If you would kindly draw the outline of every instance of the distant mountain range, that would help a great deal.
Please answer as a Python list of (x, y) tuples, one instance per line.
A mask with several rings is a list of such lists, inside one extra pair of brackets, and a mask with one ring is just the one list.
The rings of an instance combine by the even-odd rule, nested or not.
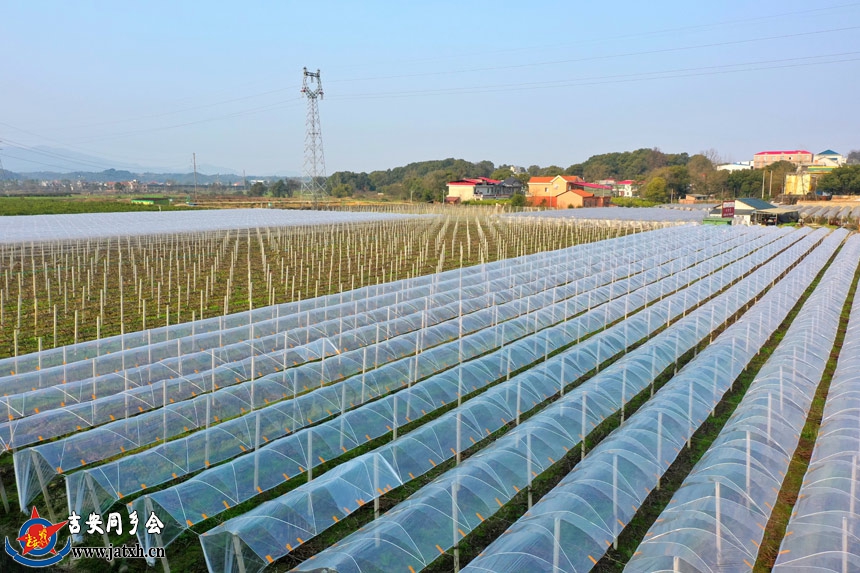
[[(30, 149), (6, 147), (0, 154), (4, 170), (0, 170), (0, 180), (30, 179), (41, 180), (80, 180), (92, 182), (108, 182), (136, 180), (147, 183), (157, 183), (194, 184), (194, 175), (188, 164), (188, 172), (183, 172), (183, 167), (145, 166), (137, 164), (128, 164), (64, 149), (45, 146), (36, 146)], [(202, 163), (197, 165), (197, 179), (200, 184), (222, 183), (229, 184), (243, 181), (242, 175), (238, 171), (225, 167)], [(294, 172), (285, 172), (279, 175), (247, 175), (247, 179), (262, 179), (271, 180), (287, 177), (297, 177), (301, 174)]]

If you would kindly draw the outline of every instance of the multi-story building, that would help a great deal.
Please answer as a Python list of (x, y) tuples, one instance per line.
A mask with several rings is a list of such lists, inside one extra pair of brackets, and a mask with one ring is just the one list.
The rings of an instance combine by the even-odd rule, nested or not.
[(528, 181), (529, 195), (529, 203), (534, 206), (544, 206), (552, 208), (587, 207), (603, 207), (611, 205), (611, 193), (612, 187), (587, 182), (577, 176), (567, 176), (560, 175), (553, 177), (533, 177)]
[(817, 154), (815, 154), (813, 163), (817, 166), (836, 167), (841, 167), (847, 163), (846, 157), (832, 150), (828, 149)]
[(755, 169), (762, 169), (780, 161), (786, 161), (799, 166), (813, 164), (813, 154), (805, 150), (790, 150), (786, 151), (765, 151), (754, 154), (753, 164)]
[(638, 196), (639, 182), (632, 180), (603, 179), (596, 182), (599, 184), (611, 187), (613, 192), (613, 196), (620, 197), (633, 197)]

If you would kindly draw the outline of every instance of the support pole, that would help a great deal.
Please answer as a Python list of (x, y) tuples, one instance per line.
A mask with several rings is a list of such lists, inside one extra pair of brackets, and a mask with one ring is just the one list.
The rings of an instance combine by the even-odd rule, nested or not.
[(459, 520), (458, 511), (457, 498), (459, 486), (459, 480), (455, 480), (452, 486), (452, 536), (453, 546), (454, 568), (454, 573), (459, 573), (460, 568), (459, 555), (458, 518)]
[(456, 417), (456, 464), (459, 465), (461, 460), (462, 445), (461, 440), (461, 418), (462, 412), (458, 411)]
[[(91, 476), (88, 471), (85, 475), (85, 480), (87, 489), (90, 495), (92, 506), (93, 504), (93, 511), (100, 514), (101, 510), (95, 491), (94, 483)], [(103, 541), (105, 547), (110, 547), (111, 544), (105, 529), (102, 534)], [(148, 507), (152, 507), (147, 495), (144, 502), (149, 504)], [(113, 563), (112, 553), (109, 562)], [(55, 521), (52, 517), (52, 522), (56, 522)], [(49, 508), (49, 510), (51, 505), (47, 504)], [(83, 536), (74, 536), (78, 538)]]
[[(381, 491), (379, 485), (379, 455), (375, 454), (373, 458), (373, 477), (374, 485), (373, 483), (374, 495), (374, 518), (375, 520), (379, 519), (380, 511), (380, 496), (379, 492)], [(379, 539), (377, 535), (377, 548), (379, 545)]]
[(527, 493), (527, 505), (528, 509), (531, 509), (533, 501), (532, 484), (532, 449), (531, 444), (532, 440), (532, 436), (531, 432), (528, 432), (526, 438), (527, 445), (526, 448), (527, 465), (526, 463)]
[(246, 569), (242, 553), (241, 544), (237, 534), (232, 534), (233, 551), (236, 558), (238, 573), (246, 573)]
[(656, 446), (657, 450), (657, 459), (658, 469), (656, 489), (660, 491), (663, 465), (662, 456), (662, 441), (663, 419), (663, 412), (658, 412), (657, 431), (657, 442)]
[[(47, 488), (47, 482), (44, 476), (39, 462), (37, 453), (31, 449), (31, 461), (36, 471), (37, 476), (44, 499), (45, 505), (47, 506), (49, 514), (52, 523), (57, 523), (57, 519), (53, 510)], [(22, 499), (20, 504), (22, 512), (26, 512), (25, 503)]]
[(583, 392), (582, 397), (581, 420), (581, 431), (580, 435), (581, 441), (581, 458), (584, 458), (586, 454), (586, 446), (585, 442), (586, 436), (586, 421), (587, 399), (587, 392)]
[(720, 481), (715, 481), (715, 513), (716, 541), (717, 561), (717, 565), (722, 564), (722, 545), (721, 504)]
[(308, 432), (307, 447), (308, 452), (307, 465), (307, 480), (308, 482), (312, 481), (313, 477), (313, 445), (312, 436), (313, 430), (309, 428)]
[(619, 533), (618, 528), (619, 519), (618, 518), (618, 458), (617, 454), (613, 454), (613, 461), (612, 484), (613, 510), (613, 549), (617, 550), (618, 546), (618, 537)]
[(259, 492), (259, 451), (261, 436), (261, 419), (259, 411), (256, 415), (255, 424), (254, 460), (254, 490)]
[(746, 432), (746, 470), (745, 481), (746, 495), (747, 499), (746, 500), (747, 507), (749, 508), (751, 497), (751, 435), (749, 429)]
[(392, 398), (392, 441), (397, 440), (397, 413), (398, 397), (396, 393)]

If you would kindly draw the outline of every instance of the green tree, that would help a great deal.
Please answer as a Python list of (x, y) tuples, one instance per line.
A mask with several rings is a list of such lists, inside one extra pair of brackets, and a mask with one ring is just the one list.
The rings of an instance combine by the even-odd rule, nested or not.
[[(728, 172), (716, 169), (714, 163), (709, 157), (703, 153), (691, 156), (686, 166), (690, 182), (690, 192), (705, 195), (721, 195), (725, 190), (725, 186), (728, 175)], [(710, 149), (709, 153), (716, 157), (716, 152)]]
[(690, 176), (686, 165), (672, 165), (656, 170), (652, 175), (661, 177), (665, 181), (669, 195), (670, 200), (681, 197), (687, 193), (690, 185)]
[(344, 198), (352, 196), (354, 192), (353, 188), (350, 184), (346, 183), (342, 183), (331, 189), (331, 195), (336, 198)]
[(255, 197), (261, 197), (266, 194), (267, 188), (265, 184), (258, 181), (253, 184), (250, 188), (248, 192), (248, 196)]
[(526, 172), (527, 173), (520, 173), (513, 176), (517, 179), (527, 188), (527, 184), (530, 179), (531, 179), (531, 175), (530, 174)]
[(687, 169), (690, 176), (696, 181), (706, 174), (714, 170), (714, 166), (710, 159), (708, 159), (704, 154), (698, 154), (691, 157), (690, 158), (687, 164)]
[(267, 195), (273, 197), (279, 198), (284, 197), (288, 197), (292, 196), (292, 192), (287, 185), (283, 179), (279, 179), (272, 184), (267, 191)]
[(610, 178), (612, 177), (612, 170), (610, 166), (604, 163), (597, 163), (595, 164), (584, 167), (583, 172), (581, 176), (587, 181), (592, 182)]
[(549, 166), (541, 169), (540, 172), (540, 176), (549, 176), (553, 177), (555, 176), (564, 174), (564, 169), (558, 166), (554, 165)]
[(522, 207), (526, 205), (527, 201), (525, 195), (522, 193), (515, 193), (511, 198), (510, 205), (516, 207)]
[(402, 187), (405, 191), (407, 196), (410, 201), (416, 201), (423, 202), (432, 199), (432, 195), (425, 186), (423, 179), (416, 176), (410, 176), (402, 182)]
[(851, 165), (860, 164), (860, 150), (851, 150), (846, 157), (848, 164)]
[(764, 170), (754, 169), (756, 170), (746, 170), (734, 171), (729, 174), (726, 180), (726, 187), (729, 193), (733, 197), (760, 197)]
[(496, 169), (495, 169), (489, 177), (492, 179), (503, 180), (513, 175), (509, 166), (503, 165)]
[(125, 189), (125, 185), (121, 182), (115, 182), (113, 186), (114, 190), (121, 192)]
[(668, 185), (666, 179), (660, 176), (654, 176), (647, 184), (642, 193), (642, 197), (647, 200), (659, 203), (665, 203), (668, 199)]
[(579, 163), (580, 164), (572, 164), (565, 170), (564, 175), (573, 175), (583, 177), (584, 169), (583, 164)]
[(766, 183), (765, 190), (770, 192), (773, 197), (777, 196), (783, 193), (784, 188), (785, 176), (790, 173), (797, 173), (797, 166), (793, 163), (786, 161), (780, 161), (770, 165), (765, 169), (766, 173)]
[(855, 195), (860, 194), (860, 165), (850, 165), (837, 168), (823, 176), (818, 180), (817, 191), (841, 195)]
[(425, 195), (424, 199), (428, 201), (443, 201), (447, 193), (447, 182), (458, 179), (462, 176), (457, 176), (449, 170), (443, 169), (430, 172), (423, 177), (423, 184), (425, 191)]

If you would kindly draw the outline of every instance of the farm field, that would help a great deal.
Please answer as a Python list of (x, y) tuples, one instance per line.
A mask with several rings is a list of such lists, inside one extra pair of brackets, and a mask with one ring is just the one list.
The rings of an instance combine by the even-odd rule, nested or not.
[[(213, 212), (164, 213), (130, 214), (65, 215), (61, 223), (52, 217), (10, 218), (0, 229), (5, 240), (27, 233), (27, 242), (0, 242), (0, 356), (13, 356), (69, 344), (280, 304), (431, 273), (663, 226), (668, 223), (577, 224), (561, 221), (552, 226), (538, 221), (507, 221), (481, 213), (417, 218), (391, 214), (262, 210), (234, 210)], [(109, 236), (123, 230), (140, 234), (121, 237)], [(207, 232), (188, 232), (201, 225)], [(40, 233), (46, 240), (32, 243)], [(76, 240), (56, 239), (69, 234)]]
[(107, 197), (22, 197), (9, 196), (0, 198), (0, 216), (32, 216), (49, 214), (53, 215), (85, 213), (140, 212), (179, 211), (188, 211), (194, 209), (182, 203), (161, 206), (132, 204), (129, 200)]
[[(0, 407), (8, 414), (0, 426), (0, 481), (8, 510), (0, 519), (0, 533), (11, 538), (34, 505), (55, 524), (70, 514), (155, 513), (164, 530), (111, 536), (110, 543), (166, 548), (166, 557), (148, 564), (170, 571), (622, 571), (802, 570), (811, 560), (833, 572), (860, 568), (856, 510), (857, 456), (856, 363), (860, 310), (855, 294), (860, 270), (860, 234), (811, 228), (713, 227), (663, 222), (594, 221), (458, 214), (282, 226), (1, 245)], [(82, 560), (68, 566), (79, 571), (146, 570), (144, 559)], [(104, 545), (108, 537), (79, 534), (73, 540), (87, 546)], [(828, 481), (809, 480), (807, 467)]]

